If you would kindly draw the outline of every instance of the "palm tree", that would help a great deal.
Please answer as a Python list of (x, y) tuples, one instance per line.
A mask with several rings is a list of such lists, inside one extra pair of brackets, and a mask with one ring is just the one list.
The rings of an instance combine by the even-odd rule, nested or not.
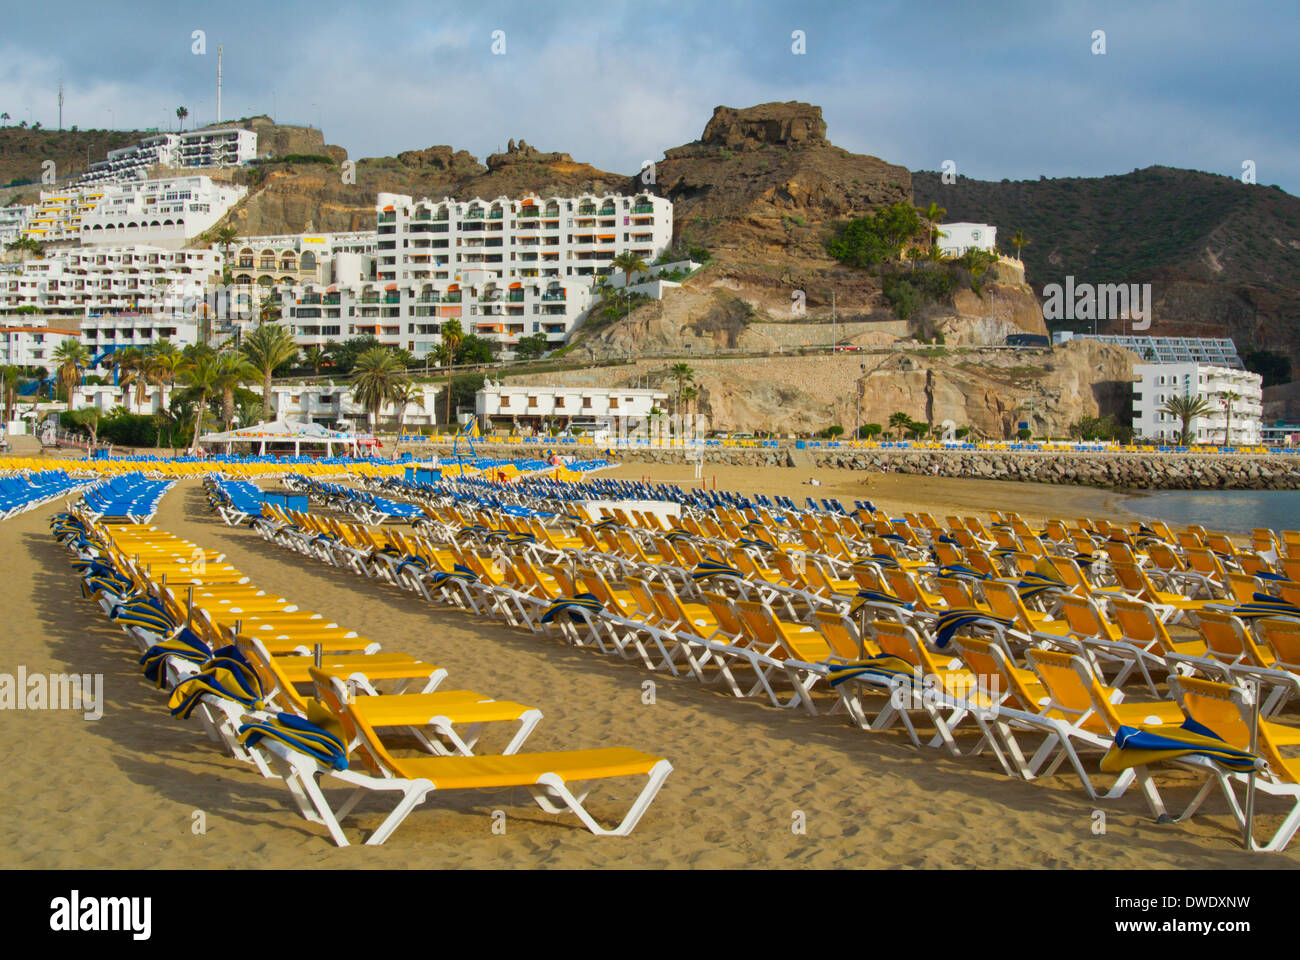
[(82, 371), (91, 358), (87, 349), (78, 339), (66, 339), (54, 351), (52, 359), (58, 363), (57, 372), (58, 382), (64, 389), (71, 410), (72, 392), (82, 375)]
[(459, 319), (450, 319), (441, 328), (442, 347), (445, 352), (444, 356), (448, 370), (446, 418), (448, 424), (452, 424), (452, 413), (451, 409), (452, 397), (452, 371), (456, 352), (465, 337)]
[(369, 414), (372, 430), (376, 429), (379, 414), (385, 404), (393, 401), (398, 384), (405, 380), (402, 366), (391, 351), (383, 347), (373, 347), (358, 356), (354, 370), (352, 391), (354, 398)]
[(902, 412), (894, 412), (889, 419), (889, 426), (897, 431), (901, 440), (903, 433), (910, 428), (912, 422), (910, 416)]
[(311, 367), (314, 375), (319, 375), (321, 368), (331, 365), (330, 356), (326, 348), (319, 345), (311, 345), (303, 349), (302, 353), (304, 363)]
[(405, 379), (400, 379), (393, 387), (390, 398), (396, 410), (397, 418), (397, 433), (399, 437), (403, 434), (407, 406), (413, 404), (423, 411), (424, 407), (423, 402), (424, 395), (423, 390), (414, 383)]
[(624, 277), (625, 317), (627, 326), (628, 344), (628, 359), (631, 359), (630, 302), (630, 296), (631, 276), (635, 273), (645, 272), (649, 269), (643, 258), (630, 251), (624, 251), (611, 260), (611, 270), (622, 270)]
[(1221, 396), (1221, 400), (1225, 404), (1226, 410), (1225, 440), (1224, 447), (1231, 447), (1231, 435), (1232, 411), (1233, 403), (1241, 399), (1240, 395), (1233, 391), (1224, 391)]
[(677, 383), (677, 401), (676, 405), (677, 413), (680, 414), (683, 397), (683, 392), (686, 382), (694, 380), (694, 371), (686, 362), (680, 362), (670, 367), (670, 375), (676, 379)]
[(681, 393), (681, 398), (686, 402), (688, 409), (694, 412), (695, 408), (695, 402), (698, 398), (699, 392), (697, 388), (693, 386), (686, 386)]
[(1212, 412), (1214, 407), (1205, 397), (1179, 396), (1172, 396), (1165, 402), (1160, 411), (1180, 421), (1180, 445), (1189, 446), (1191, 421)]
[(116, 351), (111, 358), (111, 362), (119, 374), (119, 380), (125, 395), (127, 390), (133, 390), (134, 395), (133, 400), (137, 413), (146, 400), (148, 381), (148, 359), (141, 349), (134, 347), (129, 347)]
[(933, 249), (937, 236), (937, 225), (947, 213), (946, 209), (941, 207), (932, 200), (926, 209), (918, 208), (918, 212), (928, 225), (926, 233), (929, 247)]
[(214, 388), (218, 377), (218, 362), (215, 356), (199, 354), (197, 358), (183, 367), (180, 373), (189, 386), (189, 390), (196, 398), (194, 431), (191, 449), (196, 451), (202, 423), (206, 413), (207, 400)]
[(269, 420), (271, 409), (271, 385), (273, 370), (296, 358), (299, 349), (291, 334), (283, 327), (273, 323), (264, 323), (245, 337), (240, 348), (252, 364), (261, 372), (263, 379), (263, 420)]
[(245, 383), (256, 382), (261, 373), (242, 352), (231, 350), (218, 355), (216, 363), (216, 375), (213, 385), (214, 391), (220, 390), (223, 429), (229, 429), (233, 422), (235, 410), (234, 393), (236, 388)]
[(24, 378), (22, 370), (15, 366), (4, 366), (0, 371), (0, 389), (3, 393), (4, 415), (5, 423), (11, 422), (13, 418), (13, 408), (16, 401), (18, 388)]
[(229, 285), (231, 276), (230, 257), (230, 247), (239, 241), (239, 231), (233, 224), (227, 223), (215, 228), (209, 235), (212, 242), (222, 247), (223, 256), (223, 282)]
[(0, 115), (0, 125), (7, 127), (7, 124), (10, 118), (10, 114), (6, 111)]
[(1018, 259), (1022, 259), (1021, 251), (1024, 246), (1029, 245), (1031, 241), (1027, 240), (1021, 231), (1017, 231), (1010, 240), (1011, 245), (1015, 247)]
[(183, 353), (169, 340), (165, 338), (154, 343), (150, 348), (148, 354), (148, 362), (150, 375), (158, 386), (174, 387), (177, 374), (184, 362)]
[(176, 109), (176, 115), (180, 123), (181, 130), (184, 130), (184, 122), (189, 114), (188, 108), (181, 106)]

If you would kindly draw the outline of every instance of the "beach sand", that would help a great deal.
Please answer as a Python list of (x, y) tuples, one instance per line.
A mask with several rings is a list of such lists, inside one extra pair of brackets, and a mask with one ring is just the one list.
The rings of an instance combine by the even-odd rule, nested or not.
[[(247, 528), (227, 528), (209, 513), (198, 482), (186, 481), (166, 495), (155, 525), (225, 553), (253, 582), (380, 641), (387, 650), (416, 654), (450, 669), (449, 684), (541, 707), (545, 718), (524, 749), (533, 751), (627, 745), (669, 757), (676, 769), (634, 833), (628, 838), (594, 838), (570, 816), (545, 815), (520, 792), (432, 795), (382, 847), (335, 848), (323, 828), (298, 816), (281, 781), (263, 779), (207, 741), (198, 723), (169, 718), (163, 696), (138, 671), (135, 647), (79, 594), (67, 552), (47, 534), (54, 504), (0, 523), (5, 572), (0, 590), (9, 628), (0, 673), (91, 672), (105, 676), (103, 719), (88, 722), (75, 712), (0, 711), (0, 753), (6, 760), (0, 817), (2, 867), (101, 868), (355, 867), (359, 868), (584, 867), (1278, 868), (1300, 863), (1300, 846), (1283, 855), (1246, 855), (1220, 800), (1189, 825), (1155, 825), (1136, 790), (1117, 801), (1090, 802), (1070, 776), (1028, 784), (1006, 778), (991, 757), (961, 758), (911, 746), (902, 730), (871, 735), (849, 727), (841, 717), (810, 717), (719, 692), (459, 612), (433, 608), (412, 596), (268, 544)], [(821, 495), (871, 498), (889, 510), (914, 505), (940, 513), (999, 504), (1025, 513), (1104, 513), (1104, 492), (1063, 489), (1012, 491), (1030, 485), (880, 476), (823, 470)], [(804, 493), (793, 470), (717, 468), (718, 487)], [(348, 827), (353, 841), (380, 822), (387, 808), (370, 798)], [(636, 466), (621, 473), (682, 480), (675, 467)], [(1259, 831), (1276, 829), (1278, 805), (1262, 801)], [(592, 804), (596, 814), (621, 815), (621, 802)], [(494, 834), (492, 810), (506, 812), (506, 834)], [(1097, 809), (1105, 810), (1105, 833), (1094, 834)], [(655, 703), (644, 703), (645, 681), (654, 680)], [(792, 830), (801, 813), (807, 832)]]

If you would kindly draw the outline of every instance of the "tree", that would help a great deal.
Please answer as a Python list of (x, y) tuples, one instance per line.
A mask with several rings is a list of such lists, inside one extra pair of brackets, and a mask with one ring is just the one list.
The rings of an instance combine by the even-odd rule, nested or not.
[(882, 425), (877, 423), (868, 423), (861, 425), (858, 429), (858, 436), (862, 439), (869, 439), (882, 433), (883, 429)]
[(298, 353), (298, 347), (289, 331), (278, 324), (264, 323), (246, 336), (240, 348), (251, 364), (262, 374), (263, 396), (262, 420), (269, 420), (271, 416), (271, 380), (275, 369), (295, 359)]
[(91, 358), (87, 349), (78, 339), (65, 339), (53, 352), (52, 359), (58, 364), (57, 371), (58, 382), (64, 389), (70, 407), (71, 409), (72, 393), (81, 376), (81, 372), (88, 364)]
[(680, 395), (687, 405), (689, 411), (694, 412), (695, 404), (699, 395), (699, 390), (693, 386), (685, 386)]
[(378, 417), (384, 405), (392, 401), (399, 383), (405, 379), (403, 368), (391, 350), (381, 347), (375, 347), (358, 356), (354, 371), (352, 392), (355, 399), (369, 414), (372, 430), (377, 426)]
[(68, 417), (73, 423), (87, 431), (90, 436), (90, 444), (93, 448), (98, 444), (98, 431), (100, 419), (100, 411), (98, 407), (91, 406), (68, 412)]
[(424, 396), (423, 390), (410, 380), (402, 379), (395, 384), (392, 390), (391, 400), (395, 407), (397, 418), (397, 433), (399, 437), (403, 434), (407, 406), (412, 404), (423, 410), (424, 406), (423, 400)]
[(304, 363), (312, 368), (314, 375), (319, 375), (321, 368), (330, 366), (331, 362), (327, 349), (319, 345), (311, 345), (303, 349), (302, 354)]
[(194, 431), (191, 449), (196, 450), (198, 446), (198, 440), (202, 424), (206, 411), (207, 400), (213, 390), (218, 378), (218, 362), (214, 355), (199, 355), (196, 359), (184, 366), (181, 371), (181, 376), (188, 385), (190, 394), (196, 398)]
[(909, 203), (900, 202), (878, 210), (870, 217), (861, 217), (838, 224), (826, 242), (826, 249), (831, 256), (850, 266), (865, 268), (875, 264), (897, 260), (906, 244), (922, 232), (921, 219), (916, 208)]
[(4, 418), (6, 423), (13, 421), (13, 410), (17, 397), (18, 389), (24, 378), (22, 370), (18, 367), (7, 365), (0, 369), (0, 390), (3, 394)]
[(151, 345), (147, 355), (149, 374), (152, 380), (160, 387), (175, 387), (177, 375), (185, 359), (180, 349), (168, 339), (164, 338)]
[(128, 347), (117, 351), (111, 355), (110, 362), (119, 372), (119, 381), (125, 392), (130, 391), (134, 394), (133, 401), (137, 411), (142, 407), (146, 399), (149, 380), (148, 375), (148, 359), (143, 351), (135, 347)]
[(5, 113), (0, 114), (0, 126), (7, 127), (8, 122), (10, 118), (10, 114), (7, 112), (3, 112)]
[(1189, 446), (1191, 433), (1190, 424), (1196, 418), (1207, 415), (1213, 411), (1213, 406), (1205, 397), (1179, 396), (1172, 396), (1164, 404), (1159, 411), (1180, 421), (1180, 445)]
[(1226, 391), (1220, 396), (1226, 408), (1226, 418), (1224, 447), (1232, 447), (1231, 436), (1232, 412), (1234, 402), (1240, 400), (1241, 396), (1234, 391)]
[(624, 277), (625, 317), (627, 325), (628, 347), (628, 357), (631, 358), (630, 300), (626, 299), (630, 296), (631, 278), (633, 274), (648, 271), (648, 267), (643, 258), (632, 252), (626, 250), (611, 259), (611, 270), (622, 270)]
[(894, 412), (889, 419), (889, 424), (890, 428), (898, 432), (900, 439), (903, 434), (910, 426), (912, 422), (910, 416), (902, 412)]
[(947, 213), (947, 209), (940, 207), (936, 202), (931, 201), (927, 208), (918, 209), (918, 213), (929, 224), (926, 233), (928, 244), (931, 249), (937, 246), (937, 225)]
[(517, 359), (530, 360), (541, 358), (547, 351), (549, 346), (546, 334), (540, 332), (529, 336), (520, 338), (515, 351)]
[(188, 108), (181, 106), (176, 109), (176, 115), (180, 123), (181, 130), (183, 131), (184, 127), (184, 122), (189, 114)]
[(226, 223), (215, 228), (209, 235), (211, 242), (221, 246), (223, 254), (223, 283), (229, 284), (231, 280), (230, 247), (239, 241), (239, 231), (232, 223)]
[(452, 421), (452, 378), (449, 372), (454, 364), (456, 352), (464, 338), (464, 333), (459, 320), (453, 318), (447, 321), (441, 328), (441, 336), (442, 344), (445, 349), (446, 364), (449, 370), (447, 397), (447, 407), (446, 422), (450, 425)]
[(467, 334), (460, 343), (455, 354), (455, 364), (461, 365), (491, 363), (493, 357), (496, 344), (474, 334)]
[(1026, 239), (1021, 231), (1017, 231), (1011, 238), (1009, 243), (1016, 248), (1017, 259), (1022, 259), (1021, 252), (1023, 247), (1030, 244), (1030, 241)]
[[(213, 391), (221, 393), (221, 418), (224, 429), (230, 429), (234, 419), (236, 389), (243, 384), (256, 382), (261, 374), (260, 370), (250, 362), (246, 355), (239, 351), (231, 350), (219, 354), (216, 361), (216, 374), (213, 383)], [(263, 411), (269, 409), (263, 400)], [(269, 419), (269, 415), (264, 415), (262, 419)]]
[(681, 413), (681, 390), (685, 388), (687, 380), (694, 381), (695, 377), (695, 371), (691, 368), (689, 363), (675, 363), (668, 371), (677, 382), (677, 412)]

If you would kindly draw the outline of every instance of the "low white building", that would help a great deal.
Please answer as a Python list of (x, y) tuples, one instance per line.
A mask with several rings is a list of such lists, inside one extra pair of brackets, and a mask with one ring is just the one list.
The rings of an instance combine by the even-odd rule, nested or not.
[(23, 367), (33, 366), (44, 367), (52, 374), (56, 364), (53, 358), (56, 351), (64, 341), (79, 338), (79, 329), (67, 318), (58, 318), (63, 322), (28, 324), (0, 321), (0, 366), (12, 365)]
[[(293, 385), (272, 385), (272, 410), (274, 419), (289, 419), (313, 423), (332, 428), (349, 426), (369, 429), (369, 414), (353, 397), (351, 386), (347, 384), (299, 384)], [(421, 391), (419, 401), (406, 404), (402, 427), (408, 432), (437, 423), (438, 398), (443, 388), (431, 383), (416, 383), (415, 387)], [(395, 404), (388, 403), (379, 411), (378, 425), (381, 429), (396, 428), (398, 413)], [(260, 392), (260, 386), (253, 386), (254, 391)]]
[(1242, 370), (1194, 363), (1138, 364), (1133, 367), (1137, 379), (1133, 387), (1133, 426), (1136, 436), (1148, 440), (1177, 443), (1181, 435), (1181, 420), (1163, 410), (1165, 403), (1175, 397), (1205, 398), (1211, 406), (1211, 413), (1191, 420), (1189, 426), (1192, 444), (1223, 445), (1228, 424), (1228, 393), (1237, 395), (1231, 403), (1231, 442), (1232, 446), (1260, 444), (1262, 439), (1262, 376)]
[(969, 249), (979, 249), (990, 253), (995, 251), (997, 227), (989, 224), (964, 222), (938, 224), (937, 242), (941, 256), (954, 258), (963, 256)]
[(190, 176), (102, 184), (102, 198), (80, 218), (80, 237), (82, 244), (147, 244), (176, 250), (216, 224), (230, 208), (247, 194), (246, 187), (214, 180), (205, 176)]
[(610, 427), (619, 421), (636, 423), (645, 419), (656, 409), (663, 410), (667, 404), (668, 394), (658, 390), (633, 388), (569, 387), (537, 385), (508, 385), (488, 380), (475, 396), (475, 414), (483, 426), (538, 428), (548, 420), (561, 429), (571, 426)]

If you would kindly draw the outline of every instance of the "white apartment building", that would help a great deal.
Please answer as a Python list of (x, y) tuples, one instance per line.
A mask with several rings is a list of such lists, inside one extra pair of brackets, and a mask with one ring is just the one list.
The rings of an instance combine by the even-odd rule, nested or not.
[(179, 133), (179, 167), (223, 167), (243, 165), (257, 158), (257, 135), (254, 131), (241, 128), (205, 128)]
[(1224, 444), (1227, 425), (1227, 393), (1235, 393), (1238, 399), (1232, 400), (1231, 442), (1234, 446), (1260, 444), (1262, 435), (1262, 376), (1247, 371), (1195, 363), (1135, 364), (1134, 375), (1138, 378), (1133, 387), (1133, 429), (1139, 438), (1177, 443), (1181, 433), (1181, 421), (1163, 410), (1164, 403), (1174, 397), (1204, 397), (1211, 405), (1213, 412), (1190, 421), (1191, 441), (1196, 444)]
[(0, 317), (19, 315), (20, 307), (37, 307), (41, 312), (80, 315), (122, 310), (158, 310), (171, 301), (203, 297), (209, 277), (220, 273), (220, 257), (208, 250), (169, 250), (143, 245), (115, 247), (101, 246), (87, 248), (73, 247), (49, 251), (44, 258), (31, 258), (18, 263), (0, 265)]
[(940, 224), (936, 227), (939, 233), (937, 241), (941, 256), (954, 258), (962, 256), (970, 249), (979, 249), (990, 253), (995, 251), (997, 226), (979, 223), (957, 222)]
[(79, 329), (67, 318), (58, 318), (53, 325), (43, 321), (31, 324), (0, 323), (0, 366), (12, 365), (25, 367), (32, 366), (45, 367), (49, 373), (53, 371), (55, 364), (53, 359), (55, 352), (64, 341), (79, 338)]
[(86, 216), (92, 212), (102, 200), (105, 192), (96, 186), (55, 191), (41, 191), (39, 201), (28, 217), (22, 232), (23, 236), (45, 244), (68, 242), (80, 242), (82, 225)]
[[(272, 385), (272, 408), (274, 417), (316, 423), (330, 428), (353, 426), (365, 429), (369, 427), (369, 413), (354, 400), (350, 385), (309, 385), (300, 383), (296, 385)], [(422, 392), (420, 400), (406, 405), (403, 421), (403, 429), (417, 429), (421, 426), (430, 426), (437, 422), (438, 402), (441, 387), (433, 384), (415, 383)], [(395, 403), (388, 403), (379, 411), (379, 426), (395, 426), (398, 414)]]
[(239, 128), (198, 129), (181, 133), (164, 133), (146, 138), (135, 145), (107, 152), (105, 160), (91, 164), (89, 171), (76, 180), (80, 184), (145, 180), (153, 166), (178, 167), (220, 167), (242, 165), (257, 157), (257, 133)]
[(0, 207), (0, 245), (7, 245), (20, 238), (36, 208), (32, 205), (13, 204), (13, 205)]
[(519, 279), (508, 284), (488, 278), (485, 271), (466, 271), (460, 275), (469, 282), (380, 283), (340, 284), (281, 288), (281, 317), (302, 347), (371, 334), (387, 346), (404, 348), (419, 356), (427, 355), (441, 343), (441, 327), (449, 318), (459, 320), (462, 330), (511, 349), (521, 337), (542, 332), (554, 347), (562, 344), (573, 323), (592, 305), (593, 295), (589, 279)]
[(672, 203), (651, 193), (631, 196), (526, 197), (516, 202), (502, 196), (493, 201), (413, 200), (408, 196), (380, 193), (377, 204), (377, 268), (379, 280), (458, 280), (457, 274), (467, 270), (487, 270), (498, 280), (593, 276), (606, 272), (614, 256), (629, 249), (650, 262), (670, 246), (672, 231)]
[(617, 418), (641, 420), (649, 416), (654, 408), (663, 409), (668, 399), (668, 393), (651, 389), (509, 385), (498, 382), (486, 381), (475, 397), (475, 415), (486, 430), (495, 426), (537, 428), (548, 418), (562, 429), (569, 426), (613, 421)]
[(81, 218), (80, 240), (84, 244), (121, 244), (138, 243), (176, 249), (216, 224), (232, 206), (246, 195), (248, 188), (213, 180), (205, 175), (103, 184), (103, 198)]
[(1103, 335), (1058, 331), (1053, 334), (1053, 344), (1060, 344), (1075, 339), (1083, 339), (1118, 345), (1137, 353), (1142, 360), (1151, 363), (1161, 364), (1194, 362), (1212, 366), (1222, 366), (1240, 370), (1245, 369), (1232, 338), (1160, 337), (1121, 335)]

